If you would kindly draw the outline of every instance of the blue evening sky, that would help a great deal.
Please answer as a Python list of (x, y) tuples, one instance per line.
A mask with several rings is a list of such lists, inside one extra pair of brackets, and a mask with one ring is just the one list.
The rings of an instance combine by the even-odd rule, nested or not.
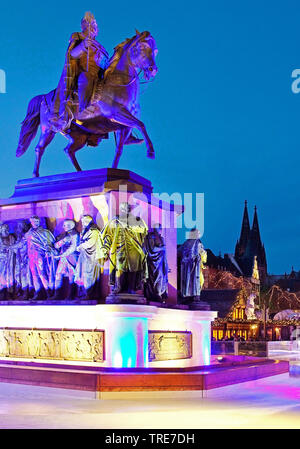
[[(251, 222), (255, 203), (257, 207), (262, 239), (265, 244), (270, 273), (289, 272), (292, 265), (299, 271), (300, 227), (299, 204), (300, 96), (291, 92), (292, 71), (300, 67), (300, 4), (296, 0), (192, 1), (165, 0), (148, 2), (142, 0), (86, 1), (59, 2), (55, 0), (49, 2), (1, 2), (1, 20), (0, 69), (5, 70), (7, 78), (7, 93), (0, 96), (0, 197), (12, 195), (17, 180), (31, 177), (34, 159), (34, 142), (26, 154), (19, 159), (15, 159), (20, 123), (25, 115), (28, 102), (33, 96), (50, 91), (57, 85), (63, 65), (65, 52), (71, 32), (80, 30), (80, 19), (88, 9), (96, 16), (100, 30), (98, 39), (111, 54), (114, 46), (138, 31), (149, 30), (155, 38), (159, 52), (157, 59), (159, 73), (154, 83), (149, 85), (141, 98), (142, 118), (154, 143), (157, 156), (155, 162), (147, 159), (144, 145), (126, 147), (119, 167), (129, 169), (151, 180), (156, 192), (205, 192), (205, 230), (202, 242), (216, 253), (232, 252), (240, 231), (244, 200), (248, 199)], [(67, 141), (59, 134), (45, 152), (41, 168), (41, 176), (74, 171), (63, 151)], [(84, 170), (110, 166), (113, 158), (113, 138), (95, 149), (86, 147), (78, 153), (78, 158)]]

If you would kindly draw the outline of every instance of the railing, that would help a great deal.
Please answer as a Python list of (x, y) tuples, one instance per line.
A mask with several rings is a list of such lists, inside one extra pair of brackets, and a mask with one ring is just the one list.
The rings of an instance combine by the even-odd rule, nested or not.
[(212, 355), (216, 355), (223, 354), (221, 355), (228, 354), (233, 354), (235, 353), (234, 348), (234, 341), (212, 341), (211, 344), (211, 353)]
[(296, 340), (292, 341), (226, 341), (211, 341), (211, 355), (223, 355), (228, 354), (256, 356), (261, 356), (265, 357), (270, 356), (272, 352), (280, 351), (293, 352), (300, 352), (300, 340)]
[(293, 340), (291, 341), (272, 341), (268, 342), (268, 347), (269, 351), (299, 351), (300, 353), (300, 341), (298, 340)]

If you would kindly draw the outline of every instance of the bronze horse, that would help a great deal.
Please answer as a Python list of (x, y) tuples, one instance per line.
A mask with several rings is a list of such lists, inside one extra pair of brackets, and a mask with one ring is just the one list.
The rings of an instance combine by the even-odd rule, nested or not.
[[(84, 119), (78, 114), (75, 107), (72, 111), (73, 117), (70, 128), (62, 134), (70, 141), (64, 150), (77, 171), (82, 170), (74, 154), (86, 145), (97, 146), (107, 133), (115, 132), (116, 140), (116, 147), (113, 168), (117, 168), (124, 145), (133, 128), (137, 129), (142, 133), (147, 149), (147, 156), (153, 159), (155, 155), (152, 143), (147, 133), (144, 123), (137, 118), (139, 111), (139, 75), (142, 71), (145, 79), (150, 80), (154, 78), (157, 72), (155, 57), (157, 53), (155, 41), (149, 32), (138, 33), (130, 39), (127, 39), (116, 47), (114, 54), (110, 60), (102, 80), (98, 80), (89, 106), (84, 112)], [(25, 153), (36, 134), (39, 126), (41, 127), (41, 135), (35, 149), (36, 155), (33, 176), (38, 178), (40, 164), (43, 153), (54, 137), (57, 131), (53, 130), (48, 119), (55, 92), (54, 90), (45, 95), (38, 95), (29, 102), (27, 114), (22, 124), (16, 156), (19, 157)]]

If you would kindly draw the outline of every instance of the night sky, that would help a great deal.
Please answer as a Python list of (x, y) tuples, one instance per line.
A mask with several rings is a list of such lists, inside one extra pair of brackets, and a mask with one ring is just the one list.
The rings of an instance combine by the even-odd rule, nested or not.
[[(31, 177), (34, 160), (34, 141), (26, 154), (19, 159), (15, 157), (20, 125), (25, 115), (29, 100), (36, 95), (46, 93), (56, 87), (63, 67), (65, 53), (71, 33), (80, 30), (80, 21), (86, 10), (93, 12), (99, 25), (98, 41), (112, 54), (113, 48), (127, 37), (133, 37), (136, 28), (140, 31), (149, 30), (155, 38), (159, 52), (157, 59), (159, 72), (154, 83), (148, 85), (140, 100), (143, 120), (153, 141), (157, 156), (155, 161), (146, 158), (146, 145), (126, 147), (119, 168), (129, 169), (151, 180), (156, 192), (205, 192), (205, 231), (202, 239), (204, 245), (216, 253), (233, 252), (240, 231), (244, 200), (248, 201), (251, 222), (255, 205), (257, 205), (261, 236), (266, 248), (269, 273), (277, 274), (291, 271), (292, 264), (299, 271), (300, 226), (299, 203), (300, 95), (292, 92), (292, 71), (300, 67), (300, 6), (298, 1), (243, 0), (191, 1), (166, 0), (149, 2), (138, 0), (105, 2), (99, 1), (54, 2), (1, 2), (1, 19), (0, 69), (5, 70), (7, 79), (7, 94), (0, 94), (0, 197), (12, 195), (17, 180)], [(68, 142), (58, 134), (46, 151), (41, 166), (41, 176), (74, 171), (63, 150)], [(84, 170), (111, 166), (114, 152), (113, 137), (96, 148), (84, 148), (77, 155)], [(181, 240), (184, 235), (182, 230), (179, 234)]]

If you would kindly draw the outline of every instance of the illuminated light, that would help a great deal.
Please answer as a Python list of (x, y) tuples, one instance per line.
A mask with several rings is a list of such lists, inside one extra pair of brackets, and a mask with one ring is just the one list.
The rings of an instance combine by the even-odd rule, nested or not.
[(122, 363), (123, 361), (122, 356), (120, 352), (121, 351), (119, 351), (115, 353), (113, 361), (113, 366), (118, 368), (122, 367)]
[(275, 285), (274, 284), (266, 294), (269, 304), (272, 303), (276, 304), (276, 306), (280, 309), (284, 308), (282, 307), (283, 303), (284, 305), (288, 304), (288, 307), (283, 307), (295, 310), (293, 309), (298, 309), (300, 301), (299, 292), (294, 293), (287, 291), (282, 290), (279, 286)]
[(75, 222), (79, 222), (81, 217), (84, 213), (84, 210), (81, 198), (75, 198), (67, 200), (71, 207), (73, 212)]
[(90, 196), (90, 199), (92, 203), (97, 210), (98, 212), (95, 220), (98, 226), (100, 226), (100, 227), (104, 225), (108, 222), (108, 216), (109, 210), (105, 195), (93, 195), (95, 196)]
[(2, 210), (8, 211), (11, 210), (18, 208), (19, 205), (8, 205), (6, 206), (2, 206)]
[(209, 273), (208, 286), (207, 288), (219, 289), (226, 288), (231, 288), (243, 290), (243, 288), (245, 293), (246, 291), (248, 296), (252, 290), (252, 285), (251, 281), (245, 278), (241, 277), (236, 277), (231, 273), (227, 271), (222, 271), (210, 268)]
[(204, 350), (203, 359), (204, 357), (204, 365), (210, 365), (210, 351), (208, 346), (206, 346)]
[(205, 365), (209, 365), (210, 363), (210, 343), (211, 345), (210, 338), (210, 326), (208, 326), (206, 322), (202, 322), (202, 341), (201, 348), (203, 359), (204, 366)]
[(47, 225), (49, 228), (50, 229), (54, 230), (56, 225), (56, 218), (50, 217), (48, 217), (47, 220)]
[[(137, 317), (122, 317), (122, 320), (111, 324), (114, 330), (113, 334), (112, 351), (113, 367), (144, 367), (148, 365), (147, 359), (148, 357), (148, 342), (147, 319), (143, 317), (135, 318)], [(120, 354), (122, 359), (121, 364), (120, 363)], [(115, 361), (115, 360), (117, 360), (117, 366)]]
[(146, 367), (148, 366), (148, 329), (145, 328), (146, 321), (144, 320), (138, 324), (137, 329), (137, 337), (136, 341), (137, 347), (136, 362)]
[[(105, 331), (105, 358), (102, 366), (120, 369), (124, 368), (169, 367), (184, 367), (206, 365), (210, 365), (210, 321), (216, 316), (216, 312), (199, 312), (154, 308), (147, 306), (125, 305), (58, 305), (37, 305), (33, 306), (1, 306), (0, 327), (6, 327), (48, 329), (74, 329), (83, 330), (97, 329)], [(192, 357), (177, 359), (157, 361), (153, 362), (148, 360), (148, 331), (183, 332), (190, 331), (192, 335)], [(172, 340), (168, 338), (163, 349), (174, 356), (174, 350)]]
[(0, 327), (14, 327), (37, 328), (51, 328), (60, 329), (64, 328), (77, 329), (92, 329), (96, 328), (96, 325), (94, 312), (95, 308), (90, 306), (78, 305), (71, 305), (73, 306), (63, 305), (56, 306), (36, 305), (34, 306), (1, 306)]

